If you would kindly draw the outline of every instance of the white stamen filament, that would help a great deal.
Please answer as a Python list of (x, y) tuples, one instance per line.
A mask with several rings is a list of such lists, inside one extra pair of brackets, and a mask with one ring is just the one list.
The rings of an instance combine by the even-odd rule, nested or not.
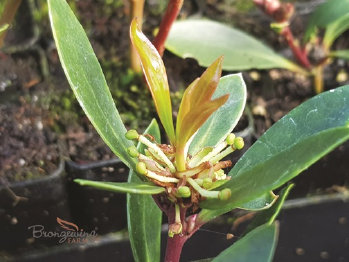
[(172, 177), (167, 177), (159, 175), (149, 170), (148, 169), (145, 175), (150, 178), (154, 179), (161, 182), (168, 183), (177, 183), (180, 181), (176, 178)]
[(209, 191), (202, 188), (191, 178), (187, 178), (188, 183), (202, 196), (208, 198), (219, 198), (219, 191)]
[(215, 156), (211, 158), (210, 162), (213, 164), (216, 164), (217, 163), (222, 159), (231, 153), (235, 151), (235, 149), (231, 146), (230, 146), (223, 151)]
[(227, 145), (226, 141), (224, 141), (220, 143), (215, 147), (214, 146), (213, 150), (204, 157), (203, 157), (199, 163), (200, 164), (204, 162), (209, 161), (224, 149), (228, 146)]

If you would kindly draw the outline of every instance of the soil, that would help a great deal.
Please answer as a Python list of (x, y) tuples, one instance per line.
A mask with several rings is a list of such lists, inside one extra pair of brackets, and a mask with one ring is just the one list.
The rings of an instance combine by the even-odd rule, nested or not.
[[(19, 177), (26, 177), (22, 163), (35, 165), (33, 177), (49, 173), (58, 162), (59, 154), (80, 163), (110, 159), (114, 156), (95, 131), (76, 102), (62, 71), (47, 20), (47, 13), (40, 11), (42, 22), (36, 23), (27, 13), (30, 8), (22, 8), (18, 11), (27, 15), (17, 19), (18, 26), (8, 33), (8, 44), (26, 43), (32, 36), (34, 30), (21, 30), (22, 19), (31, 20), (31, 27), (40, 26), (40, 35), (35, 45), (28, 49), (18, 50), (13, 54), (3, 55), (0, 61), (1, 142), (1, 177), (6, 177), (10, 180), (18, 180), (18, 172), (23, 173)], [(128, 66), (129, 34), (128, 29), (130, 12), (128, 1), (114, 1), (110, 2), (93, 0), (69, 1), (89, 35), (93, 47), (100, 61), (120, 113), (127, 126), (142, 130), (156, 113), (148, 91), (142, 83), (142, 78), (129, 71)], [(274, 123), (293, 108), (314, 95), (311, 80), (284, 70), (276, 70), (260, 71), (253, 70), (243, 73), (248, 89), (248, 104), (254, 117), (254, 140), (258, 137)], [(284, 41), (268, 28), (269, 20), (258, 11), (249, 9), (249, 5), (242, 5), (243, 1), (237, 1), (243, 8), (239, 10), (231, 6), (231, 1), (219, 0), (209, 0), (206, 5), (201, 0), (186, 1), (179, 18), (185, 18), (191, 15), (202, 16), (230, 24), (247, 31), (257, 37), (263, 38), (265, 42), (286, 55), (290, 56)], [(181, 59), (165, 51), (164, 60), (173, 96), (175, 111), (178, 107), (180, 97), (185, 87), (205, 70), (192, 59)], [(151, 37), (153, 31), (159, 24), (165, 4), (155, 1), (147, 1), (145, 8), (144, 32)], [(349, 63), (339, 60), (326, 70), (326, 90), (340, 85), (336, 80), (337, 73), (348, 68)], [(303, 33), (303, 23), (306, 19), (306, 14), (293, 20), (292, 27), (296, 35)], [(348, 47), (348, 38), (344, 36), (335, 43), (336, 47)], [(48, 61), (49, 78), (45, 78), (42, 60)], [(236, 129), (243, 129), (247, 120), (246, 116)], [(45, 10), (43, 3), (37, 3), (38, 10)], [(248, 13), (240, 11), (246, 9)]]

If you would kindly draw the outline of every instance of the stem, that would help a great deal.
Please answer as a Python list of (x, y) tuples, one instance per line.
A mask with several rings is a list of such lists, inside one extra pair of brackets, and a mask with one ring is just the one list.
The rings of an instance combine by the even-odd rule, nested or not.
[(323, 72), (324, 67), (321, 65), (320, 65), (314, 68), (314, 80), (315, 90), (316, 94), (322, 93), (324, 89)]
[(166, 253), (165, 258), (165, 262), (177, 262), (179, 261), (183, 246), (187, 239), (187, 237), (180, 234), (177, 234), (172, 237), (168, 237), (167, 240)]
[(183, 4), (183, 0), (170, 0), (167, 7), (165, 14), (162, 19), (159, 29), (159, 30), (153, 42), (154, 45), (158, 51), (161, 57), (163, 55), (165, 48), (165, 42), (168, 36), (170, 30), (179, 13), (181, 8)]
[[(145, 0), (131, 0), (131, 15), (132, 15), (131, 19), (136, 18), (139, 26), (141, 30), (142, 27), (143, 18), (144, 2)], [(131, 68), (136, 72), (141, 72), (142, 68), (141, 67), (141, 63), (136, 50), (132, 44), (131, 45), (130, 55), (131, 63)]]
[(186, 163), (185, 158), (184, 149), (182, 149), (179, 147), (177, 147), (175, 158), (176, 158), (176, 164), (177, 170), (181, 172), (186, 170)]
[[(0, 26), (5, 25), (3, 24), (8, 24), (10, 25), (14, 18), (19, 6), (20, 6), (21, 2), (21, 0), (7, 0), (4, 7), (3, 11), (0, 17)], [(0, 49), (3, 45), (7, 30), (6, 30), (1, 33), (0, 34)]]
[(308, 69), (312, 68), (311, 67), (311, 65), (308, 59), (306, 54), (295, 41), (294, 38), (292, 31), (291, 31), (289, 25), (282, 30), (281, 35), (284, 37), (292, 51), (295, 57), (299, 62), (301, 65)]

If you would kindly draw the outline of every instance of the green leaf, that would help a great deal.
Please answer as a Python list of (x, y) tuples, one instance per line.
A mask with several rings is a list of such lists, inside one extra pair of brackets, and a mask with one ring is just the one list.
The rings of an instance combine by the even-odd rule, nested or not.
[(324, 28), (336, 20), (345, 15), (349, 12), (349, 0), (329, 0), (324, 3), (317, 8), (312, 14), (308, 22), (306, 31), (304, 37), (305, 44), (316, 32), (318, 28)]
[[(151, 196), (143, 195), (127, 194), (127, 201), (128, 230), (132, 249), (135, 261), (138, 262), (155, 262), (160, 261), (160, 246), (162, 213), (155, 203)], [(152, 135), (160, 143), (160, 131), (156, 120), (153, 120), (144, 133)], [(134, 183), (140, 183), (141, 179), (137, 176), (135, 172), (131, 171), (129, 175), (129, 182)], [(144, 146), (139, 144), (138, 145), (139, 152), (144, 152)]]
[[(279, 187), (300, 173), (329, 152), (342, 143), (349, 139), (349, 86), (345, 86), (329, 91), (316, 96), (294, 109), (275, 124), (262, 136), (250, 148), (240, 159), (229, 174), (232, 178), (224, 185), (224, 188), (230, 188), (232, 193), (230, 201), (206, 200), (201, 203), (202, 208), (218, 209), (213, 215), (222, 214), (269, 191)], [(203, 210), (199, 217), (212, 218), (208, 210)]]
[(209, 146), (214, 146), (225, 139), (228, 134), (234, 129), (243, 112), (246, 101), (247, 93), (245, 84), (241, 74), (234, 74), (233, 75), (223, 76), (220, 80), (217, 88), (211, 99), (214, 99), (226, 94), (230, 94), (227, 102), (216, 111), (210, 117), (202, 126), (198, 131), (190, 145), (189, 153), (193, 155), (203, 148)]
[(103, 190), (107, 190), (108, 191), (124, 193), (141, 194), (159, 194), (165, 191), (165, 189), (161, 187), (156, 186), (150, 183), (146, 183), (142, 182), (143, 183), (113, 182), (107, 182), (93, 181), (82, 179), (76, 179), (73, 181), (83, 186), (88, 186)]
[(330, 54), (330, 56), (336, 57), (349, 60), (349, 49), (345, 49), (347, 50), (342, 50), (332, 51)]
[(274, 205), (278, 198), (277, 194), (276, 196), (272, 191), (270, 191), (257, 198), (250, 201), (239, 206), (240, 209), (250, 210), (253, 211), (257, 211), (267, 209)]
[(281, 68), (286, 68), (294, 71), (298, 66), (288, 60), (277, 54), (271, 49), (258, 40), (250, 36), (243, 32), (219, 23), (208, 20), (187, 20), (174, 23), (166, 43), (166, 49), (183, 58), (191, 57), (196, 59), (201, 66), (209, 66), (211, 62), (219, 56), (223, 55), (225, 59), (223, 65), (223, 70), (246, 70), (254, 68), (260, 69)]
[(172, 144), (175, 142), (175, 135), (172, 114), (172, 108), (166, 70), (160, 55), (156, 49), (149, 40), (138, 27), (136, 19), (133, 19), (130, 28), (130, 36), (132, 43), (136, 50), (140, 58), (144, 74), (150, 90), (161, 122)]
[(326, 48), (329, 49), (330, 47), (337, 38), (343, 33), (347, 30), (349, 29), (349, 13), (348, 13), (341, 17), (340, 17), (327, 26), (325, 34), (323, 39), (323, 43)]
[(271, 208), (268, 209), (258, 213), (251, 223), (248, 226), (246, 233), (249, 232), (255, 228), (262, 225), (267, 223), (271, 225), (273, 223), (280, 212), (286, 199), (289, 194), (289, 193), (294, 186), (294, 184), (290, 184), (282, 189), (277, 200), (275, 204), (273, 204)]
[(273, 258), (274, 253), (277, 243), (279, 229), (278, 223), (271, 224), (273, 225), (266, 224), (259, 227), (255, 229), (249, 233), (244, 237), (225, 250), (212, 260), (212, 262), (232, 262), (230, 261), (239, 262), (271, 262)]
[(85, 33), (82, 27), (65, 0), (48, 0), (49, 13), (53, 34), (60, 59), (66, 76), (73, 91), (85, 113), (98, 132), (105, 142), (118, 157), (130, 167), (134, 167), (136, 161), (130, 157), (127, 152), (127, 148), (133, 145), (131, 141), (127, 140), (124, 136), (126, 130), (122, 122), (111, 95), (104, 77), (102, 70)]

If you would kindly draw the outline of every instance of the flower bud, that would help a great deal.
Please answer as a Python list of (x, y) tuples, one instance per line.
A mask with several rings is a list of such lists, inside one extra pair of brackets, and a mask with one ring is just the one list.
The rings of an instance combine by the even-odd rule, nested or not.
[(143, 162), (138, 162), (136, 166), (136, 169), (137, 173), (142, 174), (140, 175), (145, 175), (147, 173), (147, 169), (145, 163)]
[(180, 223), (174, 223), (169, 225), (168, 236), (172, 238), (175, 234), (179, 234), (182, 233), (182, 224)]
[(231, 133), (227, 136), (226, 141), (226, 142), (228, 145), (232, 145), (233, 144), (235, 139), (235, 135), (232, 133)]
[(185, 186), (182, 186), (178, 188), (177, 193), (176, 195), (178, 196), (176, 197), (187, 198), (191, 196), (191, 191), (189, 187)]
[(134, 146), (132, 146), (128, 148), (127, 149), (128, 154), (132, 157), (138, 157), (139, 155), (139, 153), (136, 147)]
[(234, 147), (239, 150), (243, 148), (244, 146), (244, 141), (242, 137), (236, 137), (234, 141)]
[(138, 139), (139, 135), (137, 131), (133, 129), (128, 131), (127, 131), (125, 135), (126, 139), (131, 140), (133, 140)]
[(211, 188), (212, 183), (212, 179), (208, 177), (203, 179), (203, 185), (202, 183), (203, 188), (208, 189), (210, 186)]
[(228, 188), (226, 188), (222, 190), (219, 192), (219, 199), (222, 200), (228, 200), (231, 196), (231, 190)]

